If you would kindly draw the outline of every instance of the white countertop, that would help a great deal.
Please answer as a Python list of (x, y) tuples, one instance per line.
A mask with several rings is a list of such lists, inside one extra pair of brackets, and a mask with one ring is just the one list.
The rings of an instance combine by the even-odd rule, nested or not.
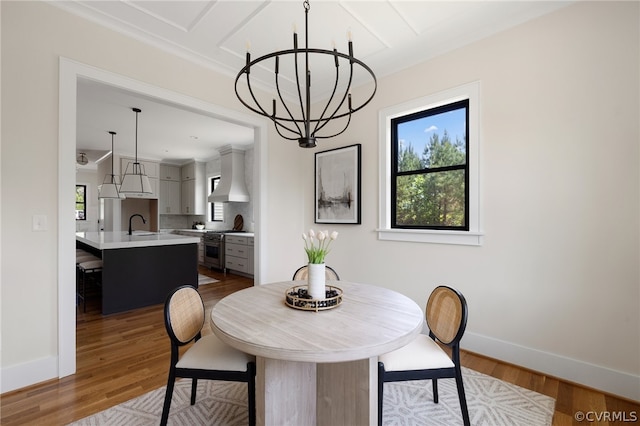
[(253, 237), (255, 236), (254, 232), (238, 231), (224, 231), (213, 229), (205, 229), (201, 230), (193, 229), (171, 229), (169, 230), (161, 230), (161, 232), (170, 233), (180, 233), (199, 234), (203, 234), (211, 232), (223, 232), (226, 234), (231, 234), (240, 236)]
[(252, 232), (238, 231), (236, 232), (233, 231), (229, 232), (225, 232), (225, 235), (232, 235), (237, 236), (254, 237), (255, 234)]
[(161, 232), (170, 233), (187, 232), (193, 234), (204, 234), (211, 231), (212, 230), (204, 229), (200, 230), (196, 229), (192, 229), (191, 228), (187, 229), (169, 229), (161, 230)]
[(76, 232), (76, 240), (84, 243), (99, 250), (111, 249), (142, 247), (171, 245), (188, 244), (196, 244), (200, 242), (200, 238), (198, 237), (180, 235), (145, 231), (134, 231), (132, 236), (125, 232)]

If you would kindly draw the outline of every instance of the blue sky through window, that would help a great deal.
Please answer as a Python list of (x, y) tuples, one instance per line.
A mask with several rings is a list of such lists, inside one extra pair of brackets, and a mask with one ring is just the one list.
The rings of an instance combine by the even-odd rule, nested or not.
[(465, 133), (465, 125), (466, 121), (465, 108), (459, 108), (459, 109), (405, 122), (398, 125), (397, 129), (398, 133), (398, 140), (402, 148), (406, 148), (410, 143), (415, 153), (420, 157), (434, 132), (442, 139), (445, 129), (454, 143), (457, 140), (464, 141)]

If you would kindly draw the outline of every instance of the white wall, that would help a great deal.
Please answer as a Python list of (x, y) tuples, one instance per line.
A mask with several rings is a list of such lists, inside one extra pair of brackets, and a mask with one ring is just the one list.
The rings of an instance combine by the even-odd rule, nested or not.
[[(470, 317), (462, 347), (640, 400), (639, 149), (639, 3), (584, 3), (578, 4), (397, 74), (380, 79), (374, 102), (354, 118), (348, 132), (332, 141), (327, 148), (362, 143), (362, 225), (336, 227), (341, 234), (327, 260), (345, 279), (373, 283), (401, 291), (423, 306), (430, 291), (440, 283), (458, 287), (469, 301)], [(476, 247), (378, 241), (374, 231), (378, 225), (378, 110), (474, 81), (481, 81), (481, 198), (484, 245)], [(313, 177), (308, 173), (307, 190), (313, 190)], [(312, 226), (312, 213), (305, 215), (307, 227)]]
[[(396, 75), (381, 77), (375, 101), (355, 116), (348, 132), (312, 151), (280, 139), (269, 127), (267, 205), (259, 232), (269, 244), (262, 256), (267, 265), (262, 282), (286, 279), (305, 261), (300, 233), (313, 225), (313, 164), (315, 151), (356, 143), (363, 143), (363, 225), (336, 226), (341, 235), (328, 259), (344, 279), (367, 282), (396, 289), (423, 305), (430, 289), (443, 282), (463, 290), (471, 306), (468, 333), (462, 343), (468, 348), (639, 400), (640, 351), (639, 229), (638, 76), (638, 3), (587, 3), (576, 5)], [(58, 139), (58, 60), (61, 56), (236, 110), (242, 110), (233, 93), (232, 79), (195, 65), (38, 2), (1, 2), (2, 32), (2, 236), (1, 364), (3, 380), (31, 370), (34, 382), (56, 375), (58, 307), (57, 303)], [(383, 108), (474, 80), (482, 81), (482, 200), (485, 243), (481, 248), (377, 241), (378, 179), (377, 112)], [(49, 231), (30, 232), (34, 213), (48, 216)], [(30, 270), (30, 292), (24, 293), (24, 271)], [(23, 158), (30, 158), (29, 174), (23, 174)], [(30, 268), (32, 258), (42, 259), (38, 269)], [(39, 197), (24, 197), (24, 193), (38, 193)]]

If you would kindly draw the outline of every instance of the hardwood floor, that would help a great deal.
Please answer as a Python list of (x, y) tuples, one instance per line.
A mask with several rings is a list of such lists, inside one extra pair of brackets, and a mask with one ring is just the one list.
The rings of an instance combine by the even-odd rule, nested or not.
[[(89, 297), (86, 314), (78, 310), (77, 321), (77, 373), (71, 376), (46, 382), (4, 394), (0, 398), (0, 424), (7, 426), (16, 425), (64, 425), (138, 396), (166, 384), (170, 351), (170, 347), (163, 320), (163, 305), (158, 305), (104, 317), (100, 313), (99, 299)], [(515, 366), (463, 351), (462, 364), (472, 369), (556, 398), (556, 410), (552, 425), (590, 424), (595, 425), (630, 424), (622, 421), (576, 422), (573, 415), (578, 412), (591, 412), (600, 419), (608, 415), (623, 419), (640, 419), (640, 405)], [(203, 268), (199, 271), (221, 281), (217, 283), (201, 286), (200, 292), (204, 299), (208, 319), (211, 306), (228, 294), (253, 285), (251, 280), (233, 275), (226, 275)], [(211, 333), (207, 320), (202, 334)]]

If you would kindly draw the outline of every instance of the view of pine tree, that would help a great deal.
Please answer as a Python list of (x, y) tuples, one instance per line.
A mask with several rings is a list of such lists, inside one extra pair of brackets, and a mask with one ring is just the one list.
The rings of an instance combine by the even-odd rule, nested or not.
[(396, 224), (400, 226), (465, 226), (465, 165), (466, 159), (465, 142), (460, 140), (452, 141), (446, 129), (441, 139), (437, 133), (432, 134), (421, 155), (416, 154), (410, 142), (405, 148), (399, 143), (398, 150), (398, 173), (408, 172), (397, 177), (396, 186)]

